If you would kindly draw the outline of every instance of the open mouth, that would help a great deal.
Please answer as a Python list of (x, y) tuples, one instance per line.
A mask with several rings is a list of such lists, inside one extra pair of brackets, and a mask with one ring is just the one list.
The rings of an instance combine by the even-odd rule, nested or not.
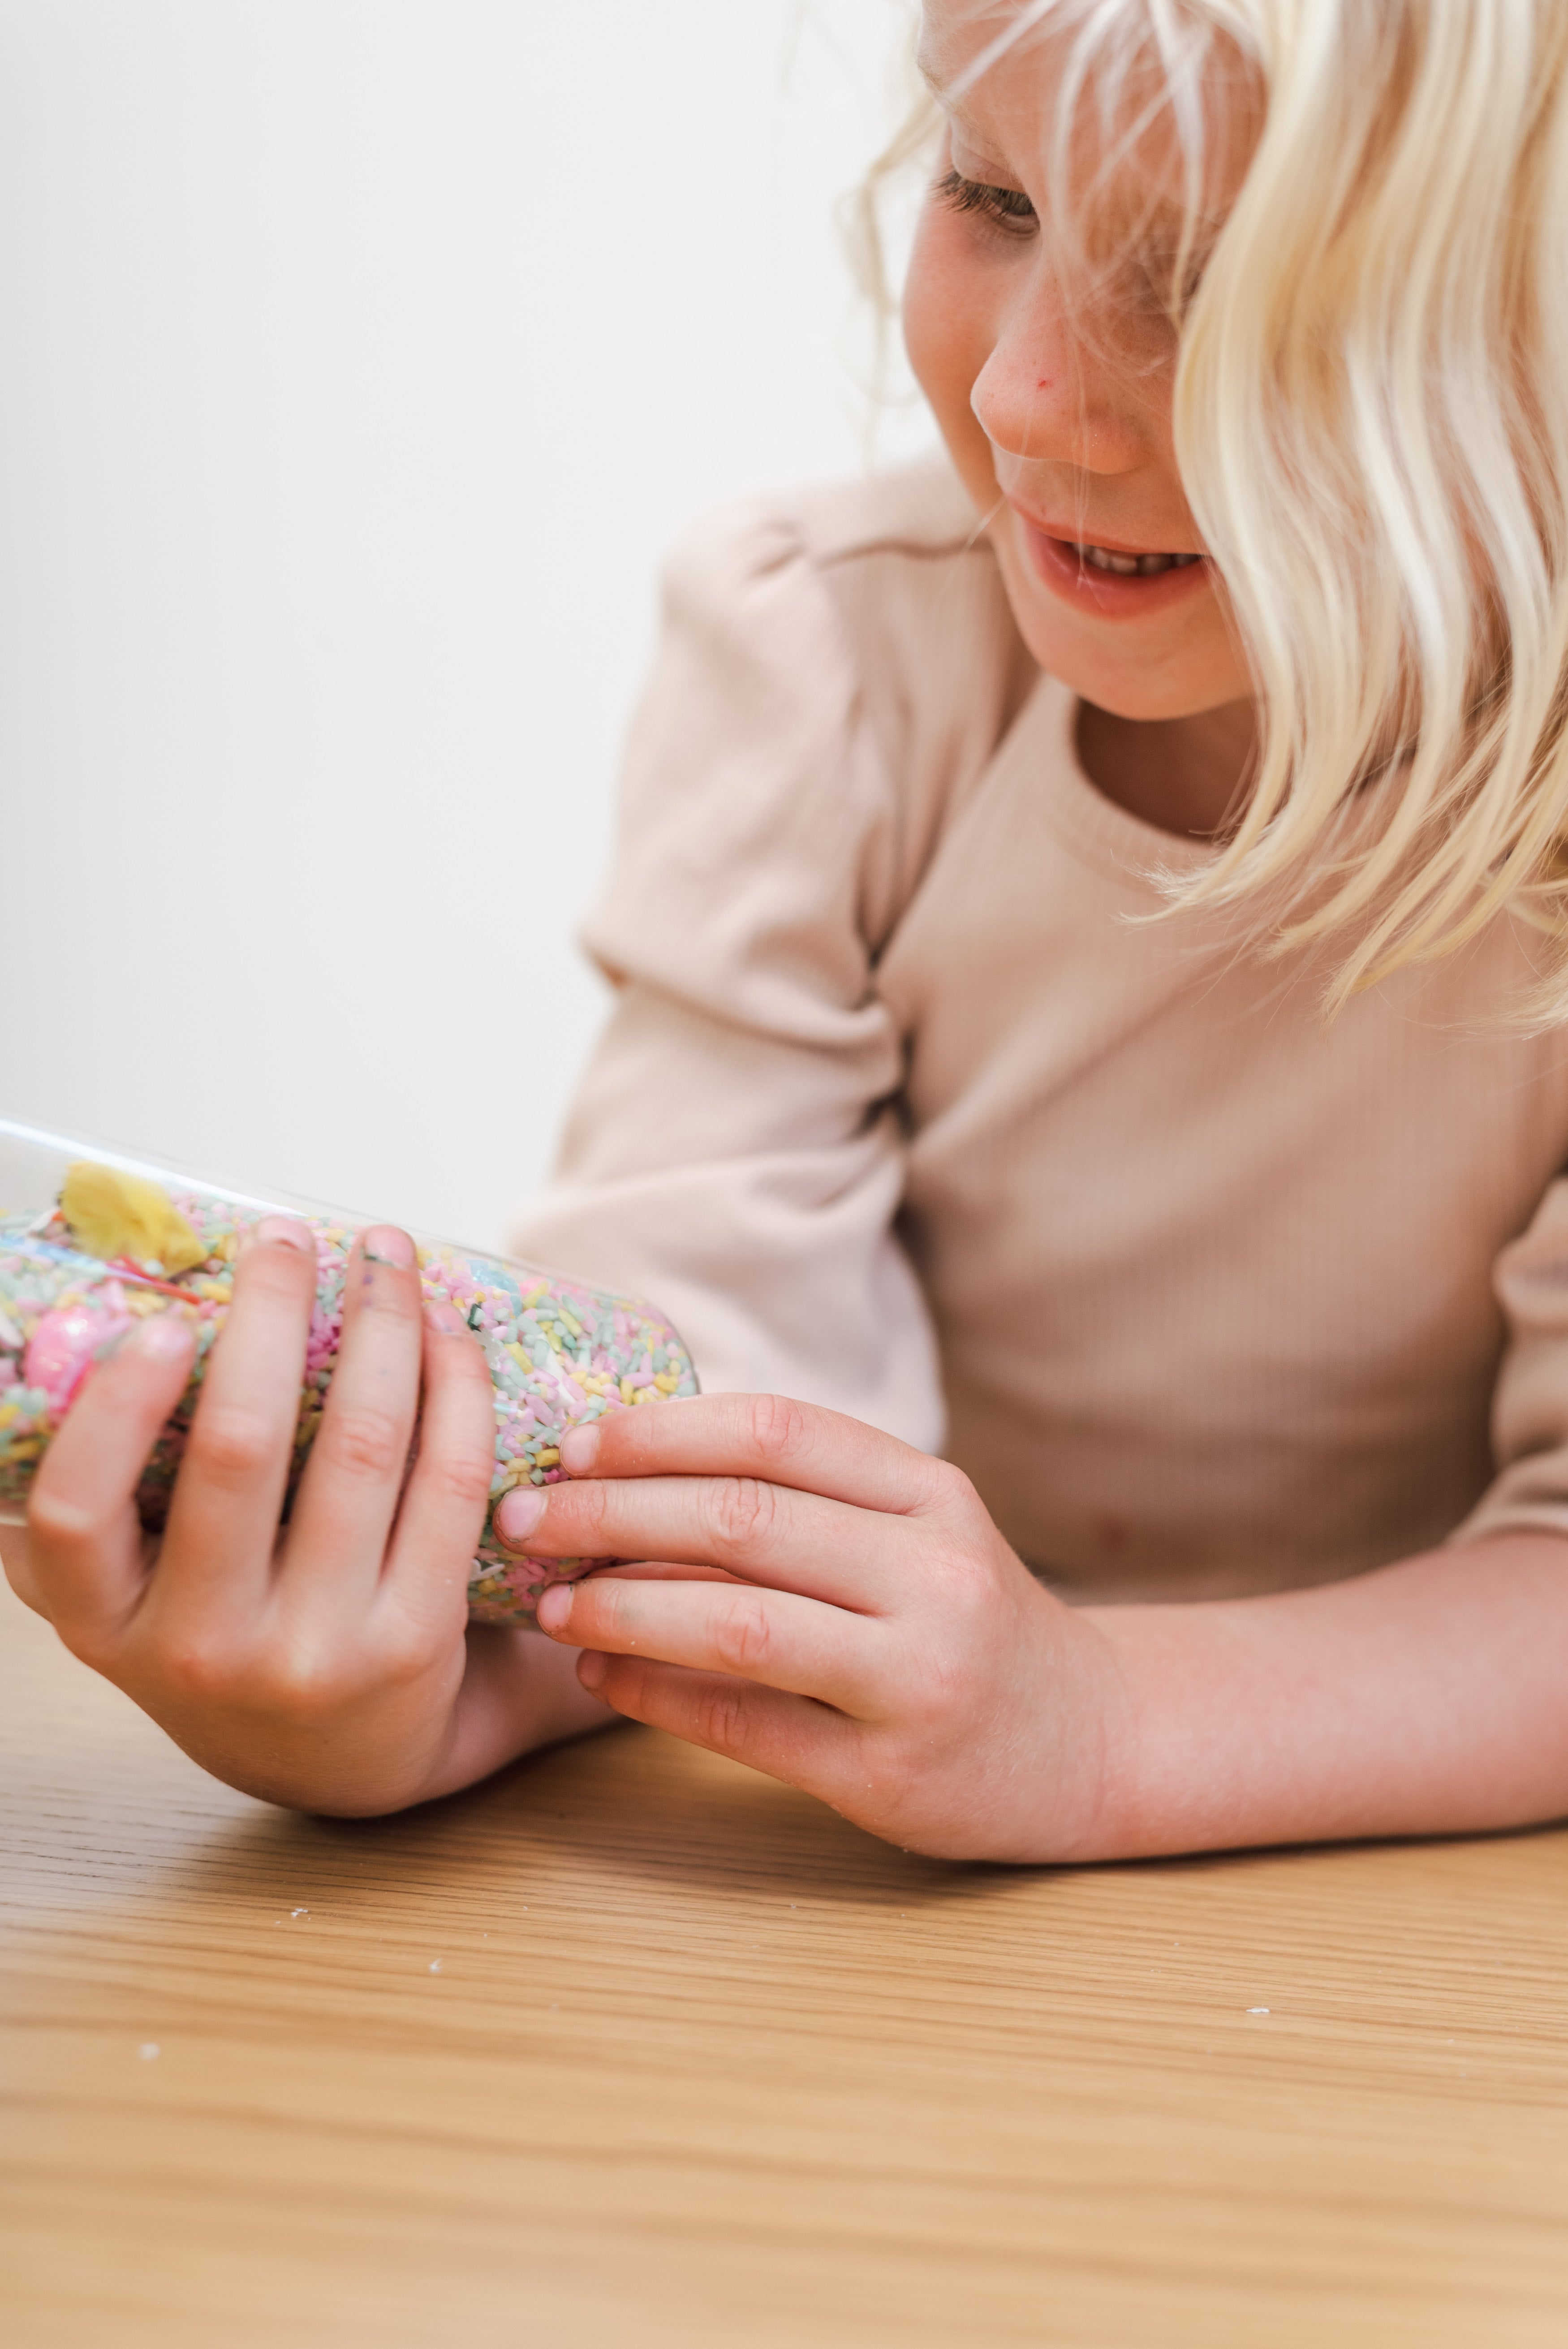
[(1098, 621), (1144, 621), (1202, 595), (1213, 579), (1212, 565), (1201, 552), (1105, 544), (1047, 527), (1016, 506), (1029, 566), (1044, 586), (1068, 606)]
[(1133, 554), (1076, 542), (1065, 542), (1079, 563), (1088, 567), (1122, 577), (1152, 576), (1194, 565), (1204, 559), (1197, 554), (1150, 552)]

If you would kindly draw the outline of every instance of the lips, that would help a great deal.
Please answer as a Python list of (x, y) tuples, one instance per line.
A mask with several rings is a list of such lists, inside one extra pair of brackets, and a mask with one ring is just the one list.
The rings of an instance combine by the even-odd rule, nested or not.
[(1084, 537), (1042, 523), (1015, 506), (1014, 511), (1032, 573), (1058, 598), (1098, 618), (1149, 617), (1208, 587), (1212, 574), (1208, 558), (1193, 550), (1150, 548)]

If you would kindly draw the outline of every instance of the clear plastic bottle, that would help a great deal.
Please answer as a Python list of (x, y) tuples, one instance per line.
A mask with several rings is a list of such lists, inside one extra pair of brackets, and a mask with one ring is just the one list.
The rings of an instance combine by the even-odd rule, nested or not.
[[(368, 1220), (286, 1196), (252, 1198), (162, 1166), (0, 1121), (0, 1520), (21, 1523), (36, 1467), (94, 1367), (148, 1313), (181, 1310), (194, 1323), (198, 1349), (188, 1390), (157, 1444), (138, 1493), (150, 1528), (161, 1524), (213, 1342), (225, 1319), (239, 1245), (259, 1217), (280, 1209), (302, 1216), (316, 1233), (318, 1272), (295, 1443), (296, 1477), (319, 1423), (336, 1355), (346, 1263), (356, 1237)], [(556, 1481), (561, 1434), (572, 1424), (698, 1391), (691, 1359), (672, 1326), (651, 1308), (511, 1259), (415, 1236), (426, 1298), (457, 1304), (483, 1344), (494, 1388), (496, 1464), (487, 1520), (469, 1580), (469, 1615), (481, 1621), (530, 1622), (541, 1589), (583, 1569), (580, 1561), (520, 1561), (493, 1542), (493, 1506), (514, 1484)]]

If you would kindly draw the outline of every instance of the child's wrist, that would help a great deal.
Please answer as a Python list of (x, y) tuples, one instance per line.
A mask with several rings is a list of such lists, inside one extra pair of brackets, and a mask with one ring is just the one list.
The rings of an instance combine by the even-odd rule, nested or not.
[(1120, 1654), (1093, 1611), (1063, 1608), (1063, 1642), (1048, 1702), (1057, 1719), (1056, 1783), (1049, 1850), (1037, 1856), (1056, 1864), (1086, 1864), (1126, 1856), (1139, 1784), (1137, 1718)]

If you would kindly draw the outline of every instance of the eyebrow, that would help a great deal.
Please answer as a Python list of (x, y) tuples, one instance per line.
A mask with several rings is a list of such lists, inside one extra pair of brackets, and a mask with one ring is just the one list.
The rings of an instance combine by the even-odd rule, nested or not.
[(923, 47), (915, 52), (914, 63), (917, 73), (933, 97), (948, 110), (962, 118), (964, 110), (962, 98), (954, 99), (949, 95), (949, 88), (943, 86)]
[[(956, 88), (961, 93), (975, 86), (988, 69), (1045, 20), (1055, 4), (1055, 0), (1026, 0), (1019, 16), (987, 44), (957, 78)], [(917, 70), (944, 106), (956, 114), (959, 109), (942, 90), (924, 62), (923, 49), (917, 48), (915, 61)]]
[(923, 52), (917, 49), (914, 60), (916, 70), (930, 93), (945, 113), (978, 144), (983, 145), (974, 119), (966, 108), (961, 96), (954, 98), (938, 80)]

